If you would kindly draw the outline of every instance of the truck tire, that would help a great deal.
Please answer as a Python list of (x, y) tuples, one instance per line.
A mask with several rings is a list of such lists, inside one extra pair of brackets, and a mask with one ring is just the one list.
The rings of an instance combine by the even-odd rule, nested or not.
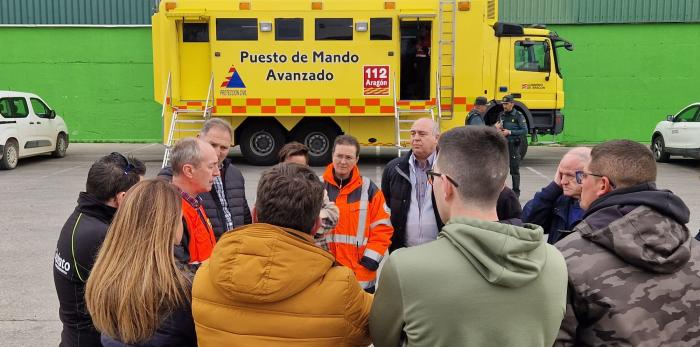
[(527, 153), (529, 145), (527, 135), (522, 135), (521, 140), (521, 144), (519, 148), (521, 160), (524, 159)]
[(339, 135), (334, 127), (327, 123), (321, 123), (311, 126), (306, 126), (298, 131), (294, 132), (293, 139), (303, 144), (309, 148), (309, 165), (314, 166), (324, 166), (328, 164), (332, 161), (332, 155), (333, 143), (336, 137)]
[(9, 139), (5, 144), (3, 148), (3, 155), (0, 161), (0, 168), (2, 169), (9, 170), (14, 169), (17, 165), (19, 156), (18, 143), (13, 139)]
[(240, 145), (241, 151), (246, 160), (253, 165), (264, 166), (275, 165), (278, 161), (278, 153), (285, 142), (285, 136), (282, 130), (277, 124), (269, 122), (257, 122), (250, 124), (243, 129), (241, 133), (241, 138)]
[(51, 153), (52, 156), (56, 158), (64, 158), (67, 150), (68, 144), (67, 136), (64, 133), (60, 133), (57, 137), (55, 150)]

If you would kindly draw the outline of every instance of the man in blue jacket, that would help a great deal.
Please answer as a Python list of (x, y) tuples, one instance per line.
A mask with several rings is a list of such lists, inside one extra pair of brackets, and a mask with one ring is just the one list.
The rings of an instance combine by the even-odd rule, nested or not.
[(580, 184), (576, 184), (575, 172), (582, 170), (584, 166), (590, 159), (591, 149), (586, 147), (578, 147), (568, 151), (561, 160), (557, 169), (554, 181), (535, 194), (534, 198), (527, 203), (523, 209), (522, 220), (526, 223), (532, 223), (542, 226), (548, 235), (547, 243), (553, 244), (567, 235), (566, 231), (570, 231), (583, 218), (583, 211), (579, 205), (582, 188)]

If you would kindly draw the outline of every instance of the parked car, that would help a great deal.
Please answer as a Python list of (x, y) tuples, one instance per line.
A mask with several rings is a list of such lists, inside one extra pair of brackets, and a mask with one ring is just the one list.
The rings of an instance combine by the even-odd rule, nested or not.
[(685, 107), (681, 111), (674, 115), (668, 115), (666, 120), (659, 122), (656, 126), (653, 133), (651, 141), (651, 148), (657, 162), (664, 162), (668, 161), (671, 155), (675, 155), (693, 158), (700, 159), (700, 102)]
[(12, 169), (16, 167), (19, 159), (35, 155), (50, 154), (56, 157), (64, 157), (69, 144), (68, 128), (64, 120), (38, 96), (34, 94), (12, 91), (0, 91), (0, 169)]

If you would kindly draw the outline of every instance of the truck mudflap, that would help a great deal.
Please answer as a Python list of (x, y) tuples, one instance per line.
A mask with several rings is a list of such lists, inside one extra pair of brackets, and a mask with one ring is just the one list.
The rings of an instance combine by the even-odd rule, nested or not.
[(553, 133), (556, 135), (562, 133), (564, 128), (564, 116), (561, 112), (560, 110), (556, 110), (555, 113), (554, 120)]

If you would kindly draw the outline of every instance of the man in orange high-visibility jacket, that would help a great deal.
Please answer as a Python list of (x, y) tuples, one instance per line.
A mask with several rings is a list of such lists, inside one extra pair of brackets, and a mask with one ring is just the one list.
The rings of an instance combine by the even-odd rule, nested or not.
[(333, 162), (327, 168), (323, 176), (324, 184), (330, 200), (334, 201), (340, 212), (340, 216), (336, 226), (326, 237), (331, 252), (339, 263), (353, 270), (362, 288), (371, 293), (375, 291), (376, 271), (382, 258), (390, 245), (393, 229), (383, 195), (380, 189), (367, 177), (361, 177), (357, 165), (359, 157), (359, 144), (353, 136), (341, 135), (336, 138), (333, 151)]
[(180, 249), (176, 249), (176, 257), (195, 265), (209, 259), (216, 242), (211, 224), (206, 214), (199, 194), (210, 191), (215, 177), (220, 175), (216, 151), (209, 143), (193, 138), (186, 138), (177, 142), (171, 154), (171, 161), (173, 173), (172, 183), (178, 188), (181, 194), (182, 203), (183, 237), (180, 245), (184, 254), (180, 254)]

